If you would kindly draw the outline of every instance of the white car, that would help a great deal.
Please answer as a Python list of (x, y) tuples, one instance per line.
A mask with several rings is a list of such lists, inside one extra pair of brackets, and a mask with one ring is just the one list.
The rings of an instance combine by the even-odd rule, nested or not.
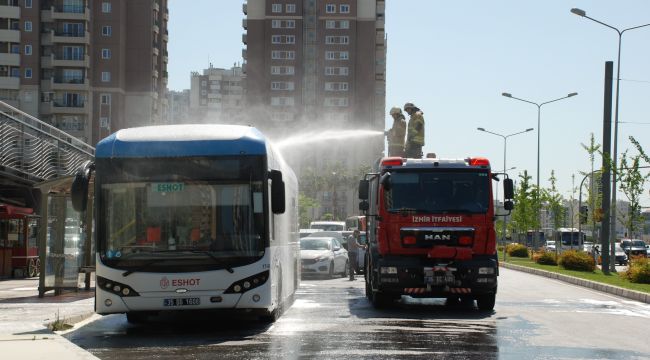
[(320, 229), (300, 229), (299, 232), (299, 237), (301, 238), (306, 237), (314, 233), (323, 231)]
[(551, 240), (547, 240), (549, 241), (546, 241), (546, 246), (545, 244), (546, 251), (554, 251), (556, 250), (556, 246), (555, 241)]
[(349, 268), (348, 261), (348, 254), (339, 241), (332, 237), (315, 237), (310, 236), (300, 239), (301, 269), (303, 275), (325, 275), (332, 279), (336, 273), (347, 277)]

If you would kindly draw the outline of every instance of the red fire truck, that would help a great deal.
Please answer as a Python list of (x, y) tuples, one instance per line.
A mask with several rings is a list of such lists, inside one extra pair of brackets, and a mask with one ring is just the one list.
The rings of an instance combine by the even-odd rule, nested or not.
[[(499, 180), (499, 175), (491, 172), (489, 161), (485, 158), (449, 159), (428, 158), (424, 159), (410, 159), (390, 157), (381, 159), (375, 173), (367, 174), (359, 186), (360, 209), (366, 213), (369, 245), (365, 259), (366, 295), (375, 307), (386, 307), (403, 295), (414, 297), (442, 297), (451, 301), (464, 299), (477, 300), (478, 309), (488, 311), (493, 309), (497, 290), (498, 260), (496, 252), (496, 237), (494, 221), (496, 216), (492, 196), (492, 180)], [(505, 198), (504, 209), (510, 211), (513, 207), (513, 182), (505, 174), (503, 183)]]

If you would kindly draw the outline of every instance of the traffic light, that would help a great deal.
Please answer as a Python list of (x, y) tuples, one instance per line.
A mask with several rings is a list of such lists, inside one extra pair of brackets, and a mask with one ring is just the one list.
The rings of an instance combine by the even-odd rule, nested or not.
[(587, 223), (588, 215), (588, 206), (584, 205), (579, 207), (579, 220), (580, 224), (585, 224)]

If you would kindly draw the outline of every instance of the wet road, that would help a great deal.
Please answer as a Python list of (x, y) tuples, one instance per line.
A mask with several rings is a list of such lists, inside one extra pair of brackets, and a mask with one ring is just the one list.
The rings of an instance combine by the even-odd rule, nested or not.
[(374, 310), (364, 296), (362, 279), (352, 282), (345, 279), (319, 280), (304, 280), (294, 305), (273, 325), (263, 325), (251, 319), (243, 321), (230, 317), (202, 314), (191, 319), (165, 318), (146, 325), (134, 326), (127, 323), (124, 315), (106, 316), (64, 336), (101, 359), (417, 359), (650, 359), (650, 305), (630, 301), (544, 278), (509, 270), (502, 269), (496, 307), (494, 313), (482, 313), (466, 304), (447, 306), (442, 300), (408, 301), (390, 310)]

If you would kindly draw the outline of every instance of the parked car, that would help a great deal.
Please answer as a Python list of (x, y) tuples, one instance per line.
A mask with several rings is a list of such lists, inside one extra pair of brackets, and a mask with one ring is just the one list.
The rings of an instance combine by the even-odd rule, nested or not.
[(594, 244), (593, 242), (584, 242), (583, 245), (583, 249), (582, 249), (584, 252), (591, 253), (593, 248)]
[(313, 233), (319, 232), (323, 231), (320, 229), (300, 229), (299, 232), (300, 239), (307, 236)]
[(345, 222), (343, 221), (312, 221), (310, 224), (310, 228), (313, 229), (320, 229), (326, 231), (341, 231), (345, 230)]
[(627, 265), (628, 263), (628, 256), (627, 256), (625, 251), (624, 250), (620, 245), (621, 244), (616, 244), (615, 249), (615, 259), (616, 264), (621, 265)]
[(348, 274), (348, 253), (342, 246), (339, 240), (333, 237), (316, 237), (308, 236), (300, 240), (301, 269), (303, 275), (325, 275), (332, 279), (336, 273), (346, 277)]
[(321, 232), (316, 232), (308, 235), (307, 237), (333, 237), (338, 240), (340, 244), (347, 246), (347, 245), (346, 241), (342, 234), (342, 231), (319, 231)]
[(556, 245), (554, 240), (547, 240), (545, 246), (546, 251), (556, 251)]
[(647, 257), (648, 255), (645, 242), (643, 240), (635, 239), (621, 239), (620, 245), (628, 256), (628, 258), (634, 256), (640, 256)]

